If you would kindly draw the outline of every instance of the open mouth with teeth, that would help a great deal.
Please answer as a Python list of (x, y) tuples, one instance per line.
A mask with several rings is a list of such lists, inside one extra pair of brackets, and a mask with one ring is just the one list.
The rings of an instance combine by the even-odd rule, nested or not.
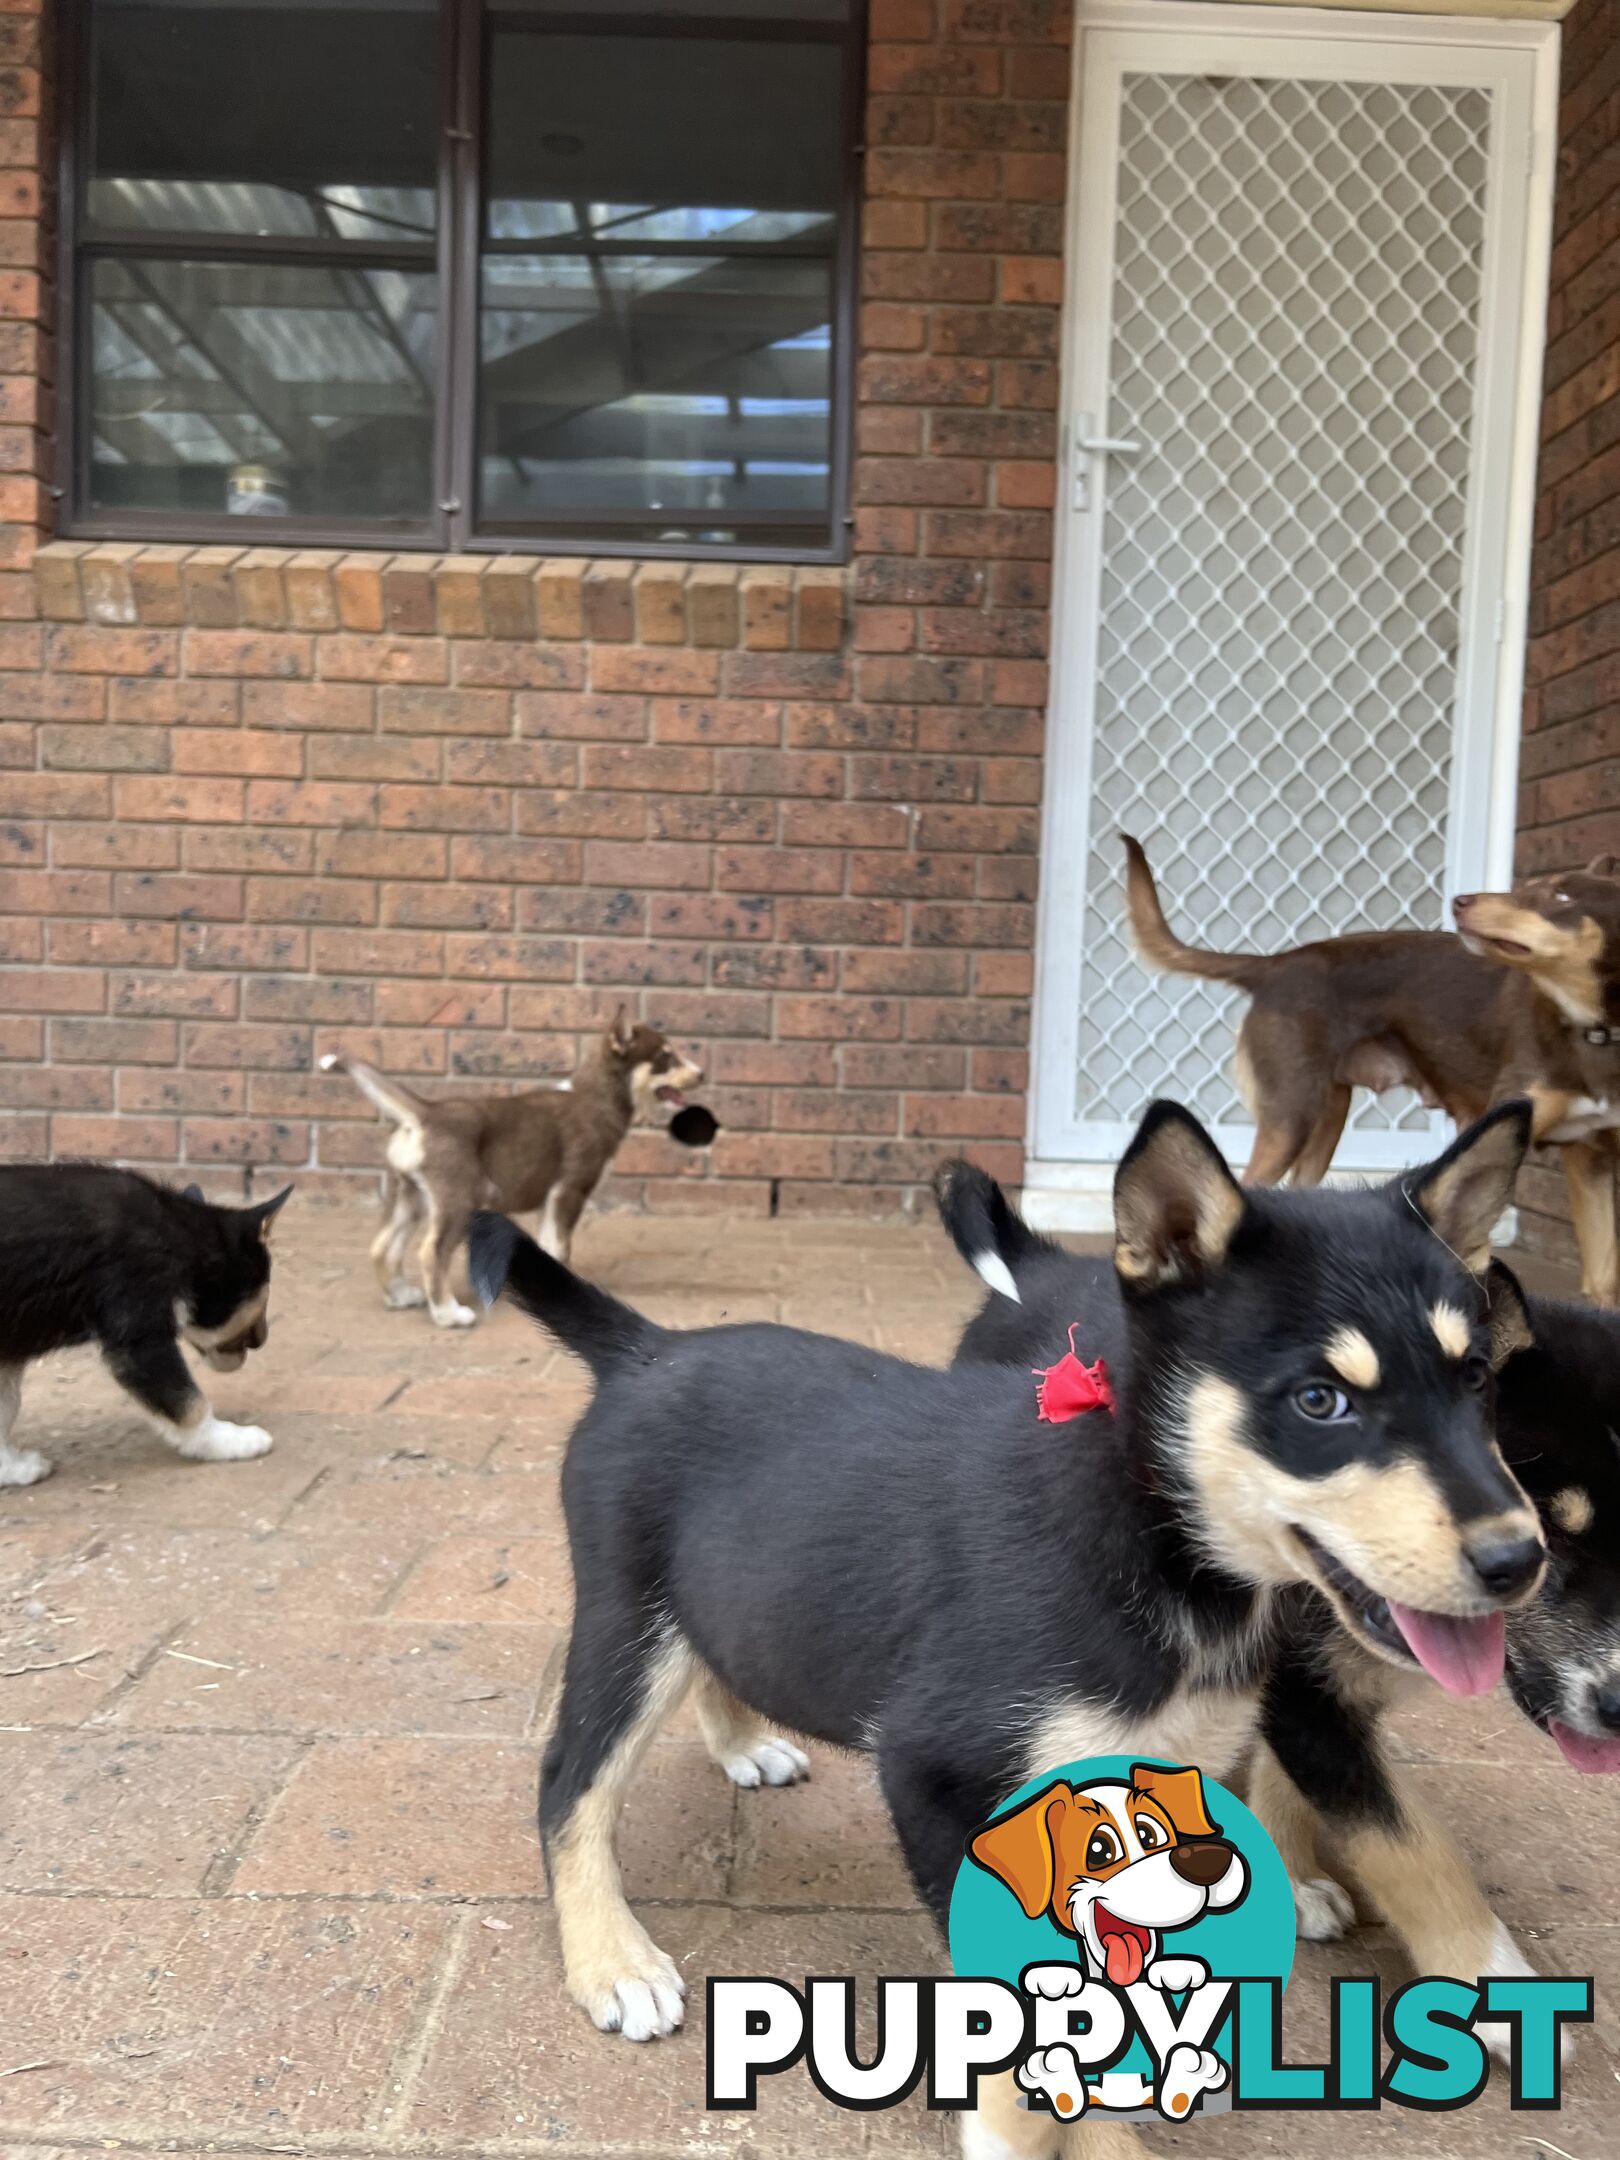
[(1093, 1905), (1091, 1913), (1092, 1924), (1104, 1958), (1107, 1977), (1115, 1986), (1128, 1986), (1141, 1977), (1152, 1943), (1152, 1935), (1147, 1928), (1120, 1918), (1099, 1902)]
[(1352, 1630), (1386, 1656), (1418, 1664), (1449, 1693), (1465, 1697), (1489, 1693), (1502, 1678), (1505, 1656), (1505, 1620), (1500, 1611), (1471, 1616), (1434, 1613), (1386, 1599), (1359, 1579), (1311, 1533), (1296, 1525), (1291, 1531), (1304, 1554), (1313, 1579), (1329, 1597)]
[(685, 1107), (687, 1100), (685, 1093), (677, 1087), (667, 1084), (661, 1084), (654, 1088), (655, 1101), (677, 1108)]

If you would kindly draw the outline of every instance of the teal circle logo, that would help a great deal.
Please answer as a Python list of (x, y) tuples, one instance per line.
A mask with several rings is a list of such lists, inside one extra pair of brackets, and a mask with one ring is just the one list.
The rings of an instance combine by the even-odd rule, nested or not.
[(1287, 1871), (1260, 1822), (1234, 1794), (1194, 1766), (1113, 1754), (1062, 1765), (1020, 1786), (973, 1835), (956, 1878), (949, 1915), (949, 1952), (957, 1975), (995, 1978), (1022, 1990), (1031, 2002), (1033, 2046), (1014, 2071), (1027, 2105), (1068, 2120), (1097, 2109), (1115, 2118), (1180, 2121), (1231, 2106), (1233, 1983), (1252, 1978), (1287, 1984), (1295, 1955), (1295, 1908)]

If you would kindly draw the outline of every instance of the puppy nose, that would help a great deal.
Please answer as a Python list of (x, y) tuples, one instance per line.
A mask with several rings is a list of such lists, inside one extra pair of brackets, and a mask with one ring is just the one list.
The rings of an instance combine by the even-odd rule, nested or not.
[(1545, 1550), (1539, 1539), (1531, 1535), (1492, 1537), (1468, 1548), (1469, 1562), (1481, 1583), (1493, 1596), (1505, 1598), (1525, 1588), (1535, 1580), (1545, 1561)]
[(1470, 894), (1465, 894), (1454, 897), (1452, 904), (1453, 913), (1459, 917), (1465, 914), (1471, 907), (1477, 896)]
[(1202, 1840), (1197, 1842), (1179, 1844), (1171, 1849), (1169, 1857), (1172, 1868), (1183, 1879), (1202, 1887), (1211, 1886), (1225, 1874), (1232, 1858), (1232, 1848), (1222, 1840)]
[(1599, 1721), (1609, 1730), (1620, 1732), (1620, 1681), (1611, 1681), (1599, 1688), (1596, 1695), (1594, 1708)]

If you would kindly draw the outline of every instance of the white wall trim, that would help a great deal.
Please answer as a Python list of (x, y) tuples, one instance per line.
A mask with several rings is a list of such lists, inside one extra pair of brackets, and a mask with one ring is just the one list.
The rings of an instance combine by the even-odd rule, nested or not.
[(1289, 0), (1077, 0), (1075, 32), (1103, 28), (1193, 34), (1245, 35), (1262, 38), (1301, 37), (1452, 46), (1479, 45), (1494, 49), (1541, 51), (1549, 40), (1556, 58), (1559, 21), (1574, 0), (1561, 0), (1556, 16), (1543, 7), (1519, 16), (1520, 0), (1509, 0), (1515, 13), (1501, 16), (1491, 7), (1415, 11), (1395, 3), (1386, 8), (1357, 5), (1354, 0), (1326, 0), (1324, 5), (1302, 7)]
[[(1106, 1165), (1030, 1161), (1026, 1167), (1026, 1181), (1019, 1199), (1019, 1212), (1030, 1226), (1043, 1232), (1094, 1235), (1109, 1235), (1113, 1228), (1112, 1191), (1113, 1169)], [(1495, 1247), (1508, 1248), (1517, 1244), (1519, 1221), (1518, 1209), (1509, 1207), (1498, 1222), (1491, 1241)], [(1323, 1183), (1342, 1189), (1378, 1182), (1372, 1174), (1332, 1171)]]

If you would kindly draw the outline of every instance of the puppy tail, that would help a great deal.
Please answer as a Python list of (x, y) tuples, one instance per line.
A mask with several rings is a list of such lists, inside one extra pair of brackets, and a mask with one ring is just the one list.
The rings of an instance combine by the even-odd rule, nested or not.
[(361, 1060), (337, 1053), (328, 1053), (319, 1060), (320, 1070), (344, 1072), (384, 1116), (399, 1124), (417, 1124), (424, 1106), (423, 1099), (397, 1081), (386, 1078), (372, 1066)]
[(553, 1334), (601, 1379), (625, 1360), (648, 1355), (663, 1332), (639, 1313), (583, 1279), (547, 1253), (506, 1216), (482, 1210), (472, 1218), (467, 1248), (470, 1279), (475, 1293), (486, 1308), (503, 1294)]
[(1017, 1279), (1021, 1265), (1032, 1257), (1059, 1249), (1023, 1221), (994, 1177), (964, 1159), (957, 1158), (941, 1164), (934, 1181), (935, 1198), (943, 1224), (962, 1257), (991, 1290), (1014, 1302), (1021, 1302)]
[(1268, 956), (1220, 953), (1188, 946), (1173, 933), (1163, 910), (1157, 887), (1142, 846), (1133, 836), (1121, 835), (1126, 855), (1126, 895), (1131, 934), (1139, 959), (1151, 970), (1191, 975), (1248, 986)]

